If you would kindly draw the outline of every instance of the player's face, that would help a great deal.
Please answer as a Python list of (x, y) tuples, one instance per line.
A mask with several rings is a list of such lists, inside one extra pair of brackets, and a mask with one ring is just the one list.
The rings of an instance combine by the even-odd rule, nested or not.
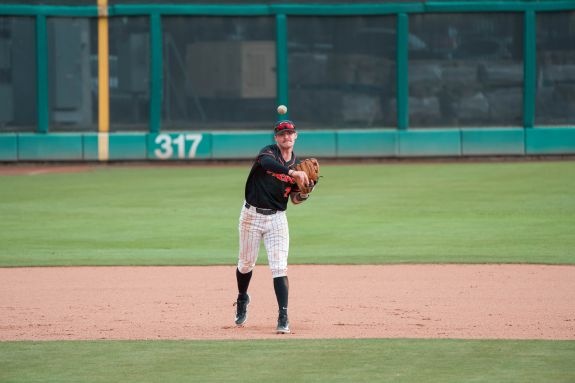
[(278, 145), (281, 149), (288, 149), (293, 148), (294, 145), (297, 138), (297, 132), (293, 131), (284, 131), (277, 134), (275, 136), (275, 140)]

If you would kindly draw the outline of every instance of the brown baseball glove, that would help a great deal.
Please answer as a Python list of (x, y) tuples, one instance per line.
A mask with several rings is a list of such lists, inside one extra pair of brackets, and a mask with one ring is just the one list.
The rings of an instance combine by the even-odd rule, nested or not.
[(306, 173), (310, 182), (311, 183), (307, 185), (297, 183), (301, 193), (309, 194), (313, 189), (319, 178), (319, 174), (320, 170), (318, 161), (314, 158), (310, 158), (304, 160), (295, 166), (295, 170), (302, 171)]

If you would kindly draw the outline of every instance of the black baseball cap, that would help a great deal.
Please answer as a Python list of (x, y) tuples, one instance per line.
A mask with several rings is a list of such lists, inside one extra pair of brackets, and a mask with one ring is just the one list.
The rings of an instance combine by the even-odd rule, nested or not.
[(296, 131), (294, 122), (290, 120), (282, 120), (277, 122), (274, 129), (274, 133), (277, 134), (283, 131)]

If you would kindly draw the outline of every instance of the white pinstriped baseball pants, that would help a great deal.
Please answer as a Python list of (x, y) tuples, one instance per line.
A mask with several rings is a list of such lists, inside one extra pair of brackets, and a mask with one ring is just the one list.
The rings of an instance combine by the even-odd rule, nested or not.
[(245, 201), (242, 207), (239, 223), (239, 238), (240, 244), (238, 264), (238, 270), (244, 274), (250, 272), (255, 266), (258, 257), (261, 241), (263, 239), (268, 259), (268, 263), (272, 273), (273, 278), (287, 276), (287, 264), (289, 248), (289, 231), (287, 217), (285, 211), (279, 211), (275, 214), (265, 215), (256, 212), (256, 207), (245, 208)]

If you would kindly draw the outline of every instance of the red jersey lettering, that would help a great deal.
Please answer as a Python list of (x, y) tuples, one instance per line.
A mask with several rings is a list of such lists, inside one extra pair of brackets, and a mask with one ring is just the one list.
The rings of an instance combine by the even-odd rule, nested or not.
[(267, 173), (283, 182), (288, 182), (286, 183), (294, 184), (296, 183), (295, 179), (285, 174), (280, 174), (274, 173), (270, 171), (267, 171)]

